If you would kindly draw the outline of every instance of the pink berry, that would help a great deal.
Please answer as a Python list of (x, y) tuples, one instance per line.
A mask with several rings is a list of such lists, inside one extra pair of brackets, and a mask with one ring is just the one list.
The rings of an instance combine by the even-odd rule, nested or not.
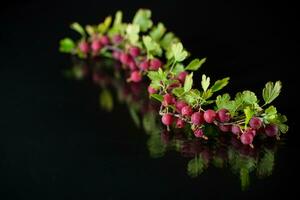
[(250, 127), (257, 130), (258, 129), (262, 126), (262, 122), (260, 118), (256, 117), (252, 117), (249, 123)]
[(197, 129), (194, 131), (194, 135), (199, 138), (199, 137), (203, 137), (204, 133), (202, 129)]
[(192, 108), (189, 106), (184, 106), (181, 110), (181, 114), (184, 116), (191, 116), (193, 112)]
[(173, 120), (173, 116), (170, 114), (164, 114), (162, 118), (162, 122), (163, 124), (168, 126), (172, 124)]
[(229, 132), (231, 130), (231, 126), (229, 125), (219, 125), (219, 129), (223, 132)]
[(182, 108), (188, 105), (187, 104), (187, 103), (181, 100), (177, 101), (175, 105), (177, 112), (181, 112)]
[(208, 123), (213, 123), (214, 119), (215, 121), (216, 116), (216, 112), (213, 110), (209, 109), (205, 111), (204, 114), (204, 120)]
[(204, 123), (203, 113), (201, 112), (196, 112), (191, 115), (191, 120), (194, 125), (200, 125)]
[(118, 51), (113, 51), (112, 55), (114, 59), (115, 58), (117, 60), (121, 59), (120, 58), (121, 53)]
[(110, 41), (108, 36), (102, 36), (100, 39), (100, 40), (103, 45), (107, 45), (111, 42)]
[(274, 136), (278, 135), (278, 126), (274, 124), (270, 124), (266, 125), (266, 126), (264, 130), (266, 135), (270, 137), (274, 137)]
[(167, 106), (173, 104), (175, 100), (173, 96), (170, 94), (168, 93), (163, 96), (163, 100), (162, 104), (165, 106)]
[(148, 90), (147, 88), (149, 94), (153, 94), (157, 93), (157, 90), (153, 88), (150, 86), (148, 86)]
[(129, 64), (131, 60), (131, 56), (123, 52), (120, 54), (120, 60), (122, 64), (128, 65)]
[(122, 36), (118, 34), (119, 35), (114, 35), (112, 39), (112, 41), (114, 44), (118, 44), (122, 42), (123, 41), (123, 37)]
[(87, 54), (89, 51), (90, 50), (88, 42), (84, 41), (83, 41), (79, 43), (79, 48), (82, 53)]
[(217, 113), (217, 117), (219, 121), (223, 123), (223, 122), (227, 122), (230, 121), (230, 114), (228, 110), (226, 109), (220, 109)]
[(100, 41), (101, 40), (95, 39), (92, 41), (91, 48), (94, 53), (98, 53), (101, 48), (102, 48), (102, 45)]
[(134, 71), (131, 73), (130, 80), (134, 82), (140, 82), (142, 80), (142, 76), (140, 72), (136, 70), (137, 71)]
[(161, 66), (162, 68), (162, 63), (159, 59), (155, 58), (153, 59), (151, 59), (150, 62), (150, 70), (158, 70)]
[(185, 124), (184, 120), (183, 120), (179, 118), (178, 118), (176, 122), (176, 127), (179, 128), (183, 128)]
[(252, 144), (253, 140), (253, 135), (250, 133), (246, 133), (248, 132), (244, 133), (243, 133), (240, 138), (241, 142), (245, 145), (247, 145)]
[(254, 128), (249, 128), (244, 132), (246, 133), (254, 135), (253, 136), (253, 138), (256, 134), (256, 130), (252, 129)]
[(135, 61), (133, 60), (135, 59), (131, 59), (128, 64), (130, 69), (131, 70), (133, 71), (138, 69), (137, 68)]
[(134, 57), (136, 57), (140, 55), (140, 48), (133, 46), (129, 48), (129, 54)]
[(187, 72), (183, 71), (184, 72), (180, 72), (178, 75), (178, 80), (183, 84), (185, 81), (185, 79), (188, 74)]
[(232, 125), (231, 128), (231, 132), (236, 135), (240, 135), (241, 131), (241, 130), (240, 126), (236, 125)]
[(148, 70), (149, 66), (149, 62), (146, 60), (143, 61), (139, 64), (139, 68), (145, 71)]

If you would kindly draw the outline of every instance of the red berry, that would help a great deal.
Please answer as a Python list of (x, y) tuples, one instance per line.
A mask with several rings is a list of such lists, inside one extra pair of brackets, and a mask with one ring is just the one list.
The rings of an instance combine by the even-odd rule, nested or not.
[(195, 125), (200, 125), (204, 123), (203, 113), (201, 112), (196, 112), (192, 114), (191, 119), (192, 123)]
[(256, 117), (252, 117), (249, 123), (251, 128), (256, 129), (256, 130), (260, 128), (262, 126), (262, 122), (260, 118)]
[(179, 128), (183, 128), (185, 124), (185, 121), (179, 118), (178, 118), (176, 122), (176, 127)]
[(202, 129), (197, 129), (194, 131), (194, 135), (199, 138), (199, 137), (203, 137), (204, 133)]
[(149, 94), (153, 94), (157, 93), (157, 90), (153, 88), (150, 86), (148, 86), (148, 90), (147, 88)]
[(241, 130), (240, 126), (236, 125), (232, 125), (231, 128), (231, 132), (236, 135), (240, 135), (241, 131)]
[(209, 109), (205, 111), (204, 114), (204, 120), (208, 123), (213, 123), (214, 119), (215, 121), (216, 115), (216, 114), (214, 110)]
[(140, 82), (142, 80), (142, 76), (140, 72), (138, 71), (133, 71), (131, 74), (130, 79), (131, 81), (136, 82)]
[(229, 132), (231, 130), (231, 126), (229, 125), (219, 125), (219, 129), (223, 132)]
[(98, 53), (99, 51), (102, 47), (102, 45), (99, 39), (95, 39), (92, 41), (91, 48), (92, 49), (94, 53)]
[(183, 102), (185, 101), (180, 100), (176, 102), (175, 106), (177, 110), (177, 112), (181, 112), (182, 108), (185, 106), (187, 106), (187, 103)]
[(133, 46), (129, 48), (129, 54), (134, 57), (136, 57), (140, 55), (140, 48)]
[(163, 124), (168, 126), (172, 124), (173, 120), (173, 116), (170, 114), (164, 114), (162, 118), (162, 122)]
[(242, 134), (240, 138), (241, 142), (246, 145), (252, 144), (253, 140), (253, 135), (250, 133), (245, 132), (245, 133)]
[(278, 126), (274, 124), (270, 124), (266, 125), (266, 126), (264, 130), (266, 135), (270, 137), (274, 137), (274, 136), (278, 135)]
[(228, 110), (226, 109), (220, 109), (217, 113), (217, 117), (220, 122), (226, 122), (230, 121), (230, 114)]
[(175, 102), (175, 98), (170, 94), (168, 93), (163, 96), (163, 100), (162, 104), (165, 106), (167, 106), (173, 104)]
[(150, 62), (150, 70), (158, 70), (161, 66), (162, 68), (162, 63), (159, 59), (155, 58), (153, 59), (151, 59)]
[(88, 42), (84, 41), (83, 41), (79, 43), (79, 48), (82, 53), (87, 54), (89, 51), (90, 50)]
[(178, 75), (178, 80), (183, 84), (185, 81), (185, 79), (188, 74), (187, 72), (183, 71), (184, 72), (180, 72)]
[(100, 39), (100, 40), (103, 45), (107, 45), (111, 42), (110, 41), (108, 36), (102, 36)]
[(112, 39), (112, 41), (114, 44), (118, 44), (122, 42), (123, 38), (122, 36), (118, 34), (119, 35), (114, 35)]
[(181, 114), (184, 116), (191, 116), (193, 112), (192, 108), (191, 107), (187, 105), (188, 106), (184, 106), (181, 110)]
[(121, 52), (120, 56), (120, 60), (122, 64), (128, 65), (129, 64), (131, 60), (131, 56), (123, 52)]

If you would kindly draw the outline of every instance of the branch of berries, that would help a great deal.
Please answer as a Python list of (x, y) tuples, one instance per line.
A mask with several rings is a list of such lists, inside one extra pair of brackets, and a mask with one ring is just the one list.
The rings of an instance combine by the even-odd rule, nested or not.
[[(81, 58), (90, 58), (103, 56), (115, 59), (121, 62), (123, 69), (130, 73), (126, 81), (138, 82), (142, 81), (143, 76), (147, 76), (151, 82), (148, 88), (148, 91), (151, 97), (161, 102), (161, 108), (159, 113), (162, 117), (162, 123), (167, 126), (168, 130), (175, 122), (175, 128), (182, 128), (188, 125), (197, 137), (208, 139), (203, 129), (208, 124), (214, 124), (219, 127), (221, 131), (227, 132), (231, 132), (237, 136), (243, 144), (252, 146), (253, 140), (259, 131), (263, 129), (266, 134), (271, 137), (275, 136), (279, 139), (280, 134), (288, 132), (288, 127), (285, 123), (287, 120), (285, 116), (278, 113), (276, 108), (270, 104), (279, 94), (281, 90), (281, 82), (268, 82), (263, 90), (263, 94), (264, 104), (260, 106), (256, 94), (250, 91), (238, 92), (233, 100), (229, 94), (218, 95), (216, 99), (212, 99), (215, 93), (221, 90), (230, 82), (228, 77), (216, 81), (211, 85), (210, 78), (203, 73), (201, 83), (201, 90), (193, 88), (193, 71), (197, 71), (207, 59), (193, 59), (187, 64), (183, 63), (189, 56), (179, 39), (171, 32), (166, 33), (166, 28), (161, 22), (154, 26), (151, 17), (151, 10), (139, 9), (135, 15), (131, 23), (126, 23), (122, 22), (122, 11), (117, 11), (113, 24), (111, 16), (107, 17), (104, 21), (98, 25), (87, 25), (84, 29), (79, 23), (72, 23), (71, 28), (80, 34), (81, 38), (75, 42), (71, 38), (66, 38), (60, 41), (60, 51), (64, 53), (70, 53), (76, 55)], [(264, 109), (266, 105), (270, 106)]]

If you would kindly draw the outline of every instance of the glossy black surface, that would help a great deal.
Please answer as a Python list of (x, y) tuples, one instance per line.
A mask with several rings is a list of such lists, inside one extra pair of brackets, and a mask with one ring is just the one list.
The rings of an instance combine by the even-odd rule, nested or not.
[[(40, 3), (33, 1), (8, 3), (1, 8), (0, 56), (1, 54), (0, 75), (1, 106), (0, 111), (0, 191), (1, 199), (142, 199), (165, 198), (169, 199), (218, 198), (223, 199), (236, 198), (251, 199), (258, 197), (286, 196), (295, 194), (297, 190), (299, 151), (297, 131), (296, 84), (297, 79), (296, 66), (293, 62), (296, 54), (294, 48), (296, 44), (293, 30), (295, 18), (292, 5), (264, 5), (260, 3), (242, 4), (209, 3), (205, 2), (199, 4), (175, 1), (134, 3), (111, 1)], [(77, 36), (67, 28), (72, 21), (78, 21), (84, 24), (97, 22), (118, 9), (122, 9), (129, 20), (138, 7), (152, 8), (155, 20), (163, 21), (168, 28), (176, 33), (194, 56), (208, 57), (208, 61), (202, 71), (216, 79), (225, 76), (231, 76), (230, 92), (235, 92), (240, 89), (250, 89), (258, 93), (268, 80), (282, 80), (284, 85), (282, 94), (276, 102), (279, 110), (288, 116), (290, 129), (284, 145), (276, 153), (273, 174), (267, 178), (259, 180), (253, 174), (249, 189), (241, 192), (239, 177), (231, 172), (229, 168), (219, 169), (212, 166), (196, 178), (191, 178), (186, 172), (186, 166), (189, 160), (174, 151), (167, 152), (163, 157), (152, 159), (146, 146), (148, 137), (143, 130), (136, 127), (130, 116), (126, 105), (117, 104), (111, 114), (99, 108), (99, 88), (90, 81), (77, 81), (64, 77), (62, 72), (73, 64), (68, 56), (58, 54), (58, 40), (66, 36)]]

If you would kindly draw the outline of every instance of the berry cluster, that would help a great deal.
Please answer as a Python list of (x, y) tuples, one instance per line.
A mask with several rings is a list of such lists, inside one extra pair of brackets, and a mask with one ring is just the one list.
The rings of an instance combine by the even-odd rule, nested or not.
[[(68, 37), (60, 41), (60, 52), (75, 54), (81, 58), (109, 57), (118, 61), (122, 64), (122, 68), (126, 71), (127, 81), (136, 83), (141, 82), (144, 76), (150, 78), (150, 84), (148, 88), (149, 96), (161, 102), (159, 113), (162, 117), (161, 121), (168, 128), (174, 124), (175, 128), (184, 128), (187, 124), (194, 133), (195, 137), (200, 138), (208, 139), (204, 129), (207, 124), (215, 124), (222, 132), (231, 132), (239, 138), (242, 143), (252, 147), (253, 140), (259, 132), (264, 131), (267, 136), (275, 136), (279, 139), (280, 133), (287, 133), (288, 127), (285, 123), (287, 120), (285, 116), (278, 113), (276, 108), (270, 104), (279, 94), (281, 90), (281, 82), (268, 82), (263, 90), (262, 94), (264, 101), (264, 105), (259, 105), (259, 101), (256, 94), (248, 90), (237, 93), (233, 100), (229, 94), (218, 95), (214, 100), (214, 94), (222, 89), (228, 84), (229, 78), (218, 80), (211, 84), (210, 77), (202, 74), (201, 89), (194, 88), (193, 73), (199, 69), (207, 59), (193, 59), (187, 64), (183, 63), (189, 56), (179, 39), (171, 32), (167, 32), (165, 27), (161, 22), (154, 26), (151, 17), (151, 10), (139, 9), (131, 23), (122, 23), (122, 12), (118, 11), (115, 16), (114, 23), (109, 15), (103, 22), (97, 25), (87, 25), (84, 29), (79, 23), (72, 23), (71, 28), (80, 34), (81, 38), (75, 42)], [(269, 104), (269, 108), (263, 108)]]

